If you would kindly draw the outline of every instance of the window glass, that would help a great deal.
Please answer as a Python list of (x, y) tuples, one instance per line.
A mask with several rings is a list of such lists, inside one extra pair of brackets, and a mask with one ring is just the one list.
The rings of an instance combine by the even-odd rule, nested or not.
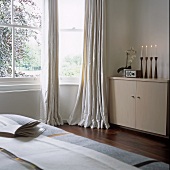
[(39, 71), (41, 67), (40, 64), (41, 54), (40, 39), (40, 35), (39, 31), (31, 29), (16, 28), (15, 31), (15, 36), (14, 45), (15, 53), (14, 51), (15, 57), (15, 77), (28, 77), (32, 75), (33, 76), (38, 76), (40, 73), (40, 71)]
[(84, 24), (84, 0), (71, 0), (73, 1), (67, 0), (59, 0), (59, 31), (60, 29), (59, 36), (59, 71), (60, 77), (79, 77), (82, 62), (83, 50), (83, 38), (84, 34), (83, 30)]
[(60, 53), (60, 76), (65, 77), (63, 76), (74, 77), (78, 77), (80, 73), (80, 71), (82, 60), (82, 54), (83, 50), (82, 46), (83, 42), (83, 38), (82, 31), (81, 32), (77, 31), (78, 32), (72, 31), (63, 31), (65, 32), (60, 32)]
[(24, 25), (36, 27), (40, 27), (41, 25), (41, 4), (42, 0), (14, 0), (13, 3), (13, 8), (14, 14), (13, 19), (14, 17), (14, 23), (20, 25)]
[(0, 0), (0, 24), (7, 24), (11, 23), (11, 0)]
[(83, 29), (84, 27), (84, 0), (59, 0), (59, 23), (60, 29), (67, 29), (72, 28)]
[(0, 27), (0, 77), (11, 77), (12, 75), (12, 29), (7, 27)]
[(12, 77), (10, 78), (23, 77), (32, 77), (40, 75), (41, 65), (41, 60), (40, 62), (41, 56), (41, 27), (43, 0), (0, 0), (0, 58), (0, 78), (4, 78)]

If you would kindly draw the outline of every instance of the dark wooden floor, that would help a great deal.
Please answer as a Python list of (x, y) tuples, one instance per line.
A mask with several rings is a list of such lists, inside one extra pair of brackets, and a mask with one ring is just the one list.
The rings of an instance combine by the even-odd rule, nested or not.
[(170, 164), (170, 159), (169, 161), (170, 156), (170, 152), (169, 143), (167, 139), (162, 140), (162, 139), (156, 137), (143, 135), (143, 134), (135, 132), (132, 132), (128, 130), (117, 127), (113, 127), (109, 129), (97, 129), (85, 128), (77, 126), (70, 126), (66, 124), (63, 124), (65, 125), (58, 127), (60, 128), (77, 135), (89, 138), (97, 141), (100, 142), (114, 146), (125, 150), (139, 154), (165, 162)]

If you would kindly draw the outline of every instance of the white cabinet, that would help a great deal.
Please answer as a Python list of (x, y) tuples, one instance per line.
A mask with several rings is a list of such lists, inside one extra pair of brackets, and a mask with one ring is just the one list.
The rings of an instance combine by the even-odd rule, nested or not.
[(135, 128), (135, 107), (134, 102), (136, 87), (136, 82), (132, 81), (127, 81), (124, 83), (125, 81), (123, 80), (110, 80), (110, 98), (109, 102), (110, 106), (110, 122), (116, 124), (125, 126)]
[(127, 78), (119, 77), (111, 77), (109, 85), (110, 94), (109, 101), (109, 113), (110, 123), (116, 124), (140, 130), (157, 134), (166, 135), (167, 121), (167, 114), (168, 84), (168, 80), (150, 79)]

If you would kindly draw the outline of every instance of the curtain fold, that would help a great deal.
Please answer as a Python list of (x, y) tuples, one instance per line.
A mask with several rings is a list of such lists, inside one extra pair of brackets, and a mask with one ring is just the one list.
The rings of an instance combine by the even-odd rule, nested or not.
[(81, 80), (79, 87), (76, 104), (69, 118), (68, 122), (71, 126), (77, 124), (81, 126), (95, 128), (95, 127), (99, 128), (103, 128), (105, 125), (105, 128), (109, 128), (108, 119), (107, 101), (106, 96), (106, 89), (105, 66), (105, 62), (104, 57), (106, 57), (104, 53), (104, 49), (105, 17), (105, 0), (85, 0), (85, 11), (84, 34), (84, 49), (83, 60)]
[(58, 96), (59, 98), (59, 85), (58, 66), (59, 44), (58, 39), (59, 41), (58, 28), (58, 1), (56, 0), (45, 0), (44, 9), (45, 13), (44, 16), (43, 29), (44, 27), (43, 33), (45, 41), (44, 40), (43, 49), (42, 66), (41, 86), (40, 109), (40, 116), (42, 120), (46, 123), (55, 126), (60, 125), (64, 124), (63, 123), (62, 119), (59, 113)]

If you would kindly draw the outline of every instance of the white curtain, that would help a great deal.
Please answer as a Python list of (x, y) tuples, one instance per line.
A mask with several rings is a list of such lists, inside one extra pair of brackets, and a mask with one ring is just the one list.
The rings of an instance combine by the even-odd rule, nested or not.
[(42, 50), (43, 55), (42, 58), (42, 70), (41, 83), (40, 112), (40, 116), (41, 120), (53, 126), (62, 125), (63, 123), (62, 119), (59, 113), (58, 97), (59, 97), (59, 87), (58, 66), (59, 45), (58, 38), (59, 40), (58, 31), (58, 1), (56, 0), (45, 0), (44, 9), (45, 13), (44, 14), (44, 20), (42, 28), (43, 27), (44, 28), (43, 32), (44, 38), (44, 42)]
[(105, 57), (104, 51), (105, 23), (105, 0), (85, 0), (85, 15), (84, 38), (84, 49), (83, 60), (82, 73), (81, 82), (79, 88), (77, 99), (75, 106), (69, 118), (68, 122), (71, 126), (77, 124), (81, 126), (95, 128), (95, 127), (99, 128), (103, 128), (105, 125), (105, 128), (109, 128), (108, 119), (108, 114), (106, 96), (106, 92)]

